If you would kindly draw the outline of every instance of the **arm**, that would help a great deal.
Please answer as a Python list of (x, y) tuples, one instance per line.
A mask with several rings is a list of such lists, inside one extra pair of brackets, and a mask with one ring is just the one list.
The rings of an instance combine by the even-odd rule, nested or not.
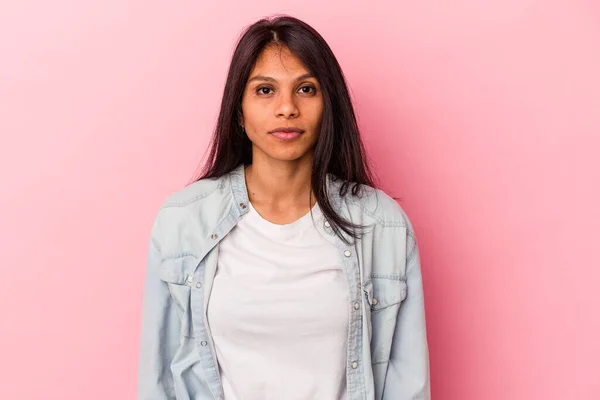
[[(407, 231), (406, 275), (407, 281), (407, 295), (400, 308), (393, 340), (389, 364), (386, 375), (384, 391), (382, 398), (386, 400), (430, 400), (429, 360), (424, 307), (424, 302), (419, 252), (414, 234), (410, 222)], [(404, 263), (404, 259), (397, 261)]]
[(144, 290), (142, 312), (142, 321), (138, 375), (138, 381), (137, 396), (138, 400), (175, 400), (174, 386), (170, 368), (171, 361), (179, 345), (179, 320), (166, 282), (160, 280), (158, 273), (162, 258), (157, 245), (151, 240), (148, 254)]

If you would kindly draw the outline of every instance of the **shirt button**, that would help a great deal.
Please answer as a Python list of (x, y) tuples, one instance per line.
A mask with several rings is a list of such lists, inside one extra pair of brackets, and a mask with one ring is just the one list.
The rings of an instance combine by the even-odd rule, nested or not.
[(357, 302), (354, 303), (354, 308), (355, 310), (359, 310), (360, 306), (361, 305)]
[(213, 240), (218, 238), (218, 235), (213, 233), (210, 237), (212, 238), (210, 239), (214, 239)]
[(378, 300), (375, 298), (373, 298), (371, 304), (374, 306), (378, 304)]
[(247, 208), (247, 205), (244, 203), (240, 203), (240, 208), (245, 209)]
[(345, 250), (347, 251), (344, 251), (344, 255), (347, 257), (350, 257), (351, 256), (351, 252), (349, 250)]
[(187, 281), (187, 282), (191, 284), (193, 280), (193, 277), (192, 276), (188, 276)]
[(196, 288), (200, 289), (202, 285), (199, 281), (196, 285)]
[(353, 369), (357, 369), (358, 368), (358, 364), (356, 361), (352, 363), (351, 366)]
[(201, 344), (201, 346), (207, 346), (207, 341), (202, 341)]
[(330, 228), (331, 225), (330, 225), (329, 221), (325, 221), (324, 225), (326, 226), (324, 227)]

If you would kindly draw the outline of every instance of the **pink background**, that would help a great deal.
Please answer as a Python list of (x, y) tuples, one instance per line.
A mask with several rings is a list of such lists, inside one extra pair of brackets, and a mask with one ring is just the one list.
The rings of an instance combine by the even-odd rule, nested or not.
[(142, 285), (149, 228), (163, 198), (191, 180), (209, 142), (234, 41), (245, 25), (273, 12), (287, 12), (305, 20), (322, 33), (338, 57), (350, 82), (364, 136), (385, 190), (399, 198), (414, 224), (421, 247), (431, 358), (432, 393), (435, 400), (599, 399), (600, 315), (598, 311), (600, 192), (600, 6), (593, 0), (395, 1), (246, 1), (230, 2), (113, 0), (93, 1), (58, 0), (53, 2), (19, 0), (0, 5), (0, 234), (1, 252), (0, 399), (134, 399)]

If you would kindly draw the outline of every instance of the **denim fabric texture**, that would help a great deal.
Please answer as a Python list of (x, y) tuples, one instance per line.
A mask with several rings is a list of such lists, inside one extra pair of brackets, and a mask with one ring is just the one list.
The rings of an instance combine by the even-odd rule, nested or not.
[[(213, 280), (216, 272), (219, 243), (250, 209), (244, 173), (244, 165), (240, 166), (221, 178), (200, 180), (169, 196), (162, 205), (153, 223), (146, 267), (138, 375), (138, 400), (193, 400), (224, 399), (217, 360), (206, 312)], [(327, 186), (329, 198), (336, 212), (354, 223), (367, 226), (361, 238), (355, 240), (343, 234), (345, 240), (335, 236), (348, 291), (348, 325), (346, 379), (348, 400), (430, 400), (429, 361), (419, 249), (413, 228), (406, 214), (396, 201), (380, 190), (366, 187), (360, 197), (338, 194), (343, 181), (328, 176)], [(335, 235), (326, 220), (325, 231)]]

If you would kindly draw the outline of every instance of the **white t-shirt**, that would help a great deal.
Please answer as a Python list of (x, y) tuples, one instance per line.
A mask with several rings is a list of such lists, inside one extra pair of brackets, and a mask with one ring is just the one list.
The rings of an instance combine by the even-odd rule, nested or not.
[(208, 306), (208, 317), (217, 352), (217, 357), (226, 400), (305, 400), (309, 399), (346, 400), (346, 362), (349, 315), (348, 291), (338, 251), (330, 234), (323, 229), (324, 217), (317, 204), (310, 213), (290, 224), (278, 225), (265, 220), (251, 205), (249, 211), (219, 245), (218, 266)]

